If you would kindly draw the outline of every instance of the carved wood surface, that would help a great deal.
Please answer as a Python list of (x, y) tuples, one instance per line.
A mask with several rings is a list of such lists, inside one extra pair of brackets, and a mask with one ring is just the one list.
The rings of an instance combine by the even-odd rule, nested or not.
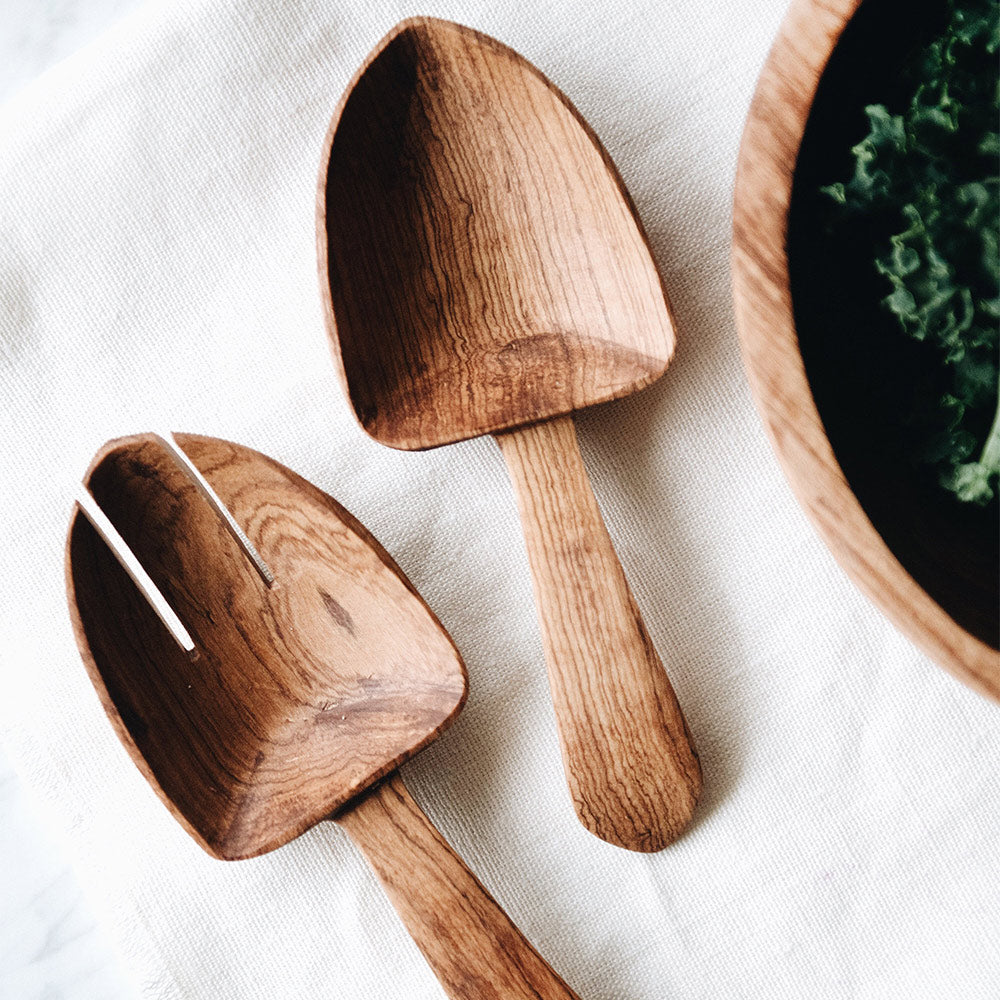
[[(95, 498), (195, 641), (195, 656), (182, 650), (87, 519), (75, 512), (67, 541), (67, 580), (71, 615), (83, 659), (114, 728), (141, 771), (187, 831), (210, 853), (225, 860), (255, 856), (285, 843), (332, 812), (366, 852), (434, 971), (453, 997), (573, 997), (421, 813), (397, 777), (376, 783), (440, 733), (460, 709), (466, 694), (466, 670), (451, 639), (390, 557), (360, 523), (328, 496), (279, 464), (251, 450), (211, 438), (177, 434), (176, 441), (208, 481), (275, 576), (269, 587), (215, 510), (159, 439), (148, 434), (109, 443), (97, 456), (85, 479)], [(482, 987), (495, 979), (502, 992)]]
[(661, 375), (673, 352), (674, 332), (663, 288), (629, 197), (606, 152), (566, 98), (530, 63), (492, 38), (448, 22), (421, 17), (401, 23), (374, 51), (349, 87), (331, 123), (320, 175), (318, 252), (322, 287), (337, 361), (358, 420), (376, 439), (398, 448), (427, 448), (551, 416), (632, 392)]
[(168, 805), (211, 853), (228, 858), (253, 856), (291, 839), (416, 752), (455, 716), (466, 695), (465, 667), (448, 636), (382, 548), (350, 514), (306, 481), (257, 452), (215, 439), (178, 434), (178, 443), (198, 466), (275, 573), (276, 584), (268, 589), (217, 515), (167, 450), (151, 435), (114, 441), (101, 452), (87, 477), (91, 491), (194, 638), (198, 656), (192, 660), (174, 642), (86, 519), (75, 516), (69, 538), (70, 587), (91, 675), (129, 747)]
[(925, 652), (965, 682), (1000, 701), (1000, 653), (957, 624), (911, 577), (880, 537), (846, 481), (825, 432), (810, 389), (795, 330), (786, 246), (787, 222), (795, 164), (817, 84), (838, 38), (858, 6), (860, 0), (794, 0), (760, 77), (744, 131), (737, 172), (733, 230), (733, 277), (737, 320), (744, 359), (754, 396), (774, 449), (798, 499), (836, 558), (868, 597)]
[(571, 1000), (577, 996), (565, 985), (529, 943), (420, 810), (397, 774), (381, 783), (345, 813), (336, 817), (365, 855), (422, 952), (451, 997), (472, 1000)]
[(638, 851), (658, 851), (675, 839), (688, 824), (701, 791), (701, 769), (675, 695), (641, 617), (593, 495), (579, 449), (571, 417), (562, 417), (497, 436), (513, 482), (524, 530), (566, 773), (575, 809), (584, 826), (603, 839)]
[[(669, 305), (634, 207), (610, 158), (573, 106), (533, 65), (493, 39), (447, 22), (420, 18), (402, 23), (377, 47), (354, 79), (333, 118), (321, 167), (318, 201), (319, 267), (329, 331), (343, 386), (361, 425), (377, 440), (397, 448), (428, 448), (489, 432), (509, 431), (638, 390), (664, 372), (676, 342)], [(638, 850), (657, 850), (676, 837), (691, 815), (701, 778), (675, 698), (646, 633), (583, 474), (566, 478), (572, 492), (560, 498), (561, 478), (545, 494), (547, 456), (516, 443), (543, 439), (540, 429), (499, 438), (517, 484), (572, 797), (586, 827), (614, 844)], [(546, 561), (558, 550), (562, 532), (572, 532), (578, 556), (591, 545), (602, 557)], [(563, 460), (576, 454), (575, 444), (550, 451)]]

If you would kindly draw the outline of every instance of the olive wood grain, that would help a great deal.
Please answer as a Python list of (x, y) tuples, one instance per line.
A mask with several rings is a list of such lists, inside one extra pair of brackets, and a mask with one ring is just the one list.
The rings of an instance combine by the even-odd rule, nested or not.
[[(137, 766), (175, 817), (205, 850), (219, 859), (249, 858), (277, 848), (332, 813), (371, 857), (407, 925), (452, 997), (572, 997), (421, 813), (397, 777), (377, 783), (439, 734), (455, 717), (467, 695), (466, 669), (449, 636), (389, 555), (360, 523), (331, 498), (278, 463), (249, 449), (212, 438), (177, 434), (176, 441), (210, 485), (275, 576), (269, 586), (222, 518), (160, 439), (147, 434), (111, 442), (100, 451), (84, 479), (92, 494), (195, 642), (194, 656), (182, 649), (86, 517), (74, 511), (67, 541), (67, 584), (71, 617), (83, 659), (112, 725)], [(504, 993), (483, 984), (504, 983)]]
[[(421, 449), (532, 424), (637, 391), (664, 373), (675, 347), (674, 320), (644, 232), (618, 172), (593, 132), (564, 95), (529, 62), (492, 38), (448, 22), (418, 17), (398, 25), (375, 49), (346, 91), (330, 125), (320, 173), (318, 197), (318, 256), (327, 327), (343, 387), (361, 426), (376, 440), (396, 448)], [(633, 657), (631, 651), (649, 646), (641, 623), (635, 625), (627, 659), (644, 665), (618, 674), (624, 685), (613, 700), (607, 696), (607, 648), (591, 643), (586, 622), (619, 616), (625, 587), (618, 567), (606, 582), (591, 572), (585, 588), (570, 574), (566, 593), (558, 596), (559, 574), (540, 574), (549, 582), (535, 591), (566, 610), (558, 643), (546, 640), (557, 698), (560, 727), (574, 748), (563, 757), (568, 768), (585, 767), (587, 775), (567, 774), (577, 809), (589, 829), (619, 846), (653, 851), (681, 832), (697, 794), (696, 763), (674, 697), (669, 694), (670, 738), (678, 743), (663, 773), (654, 774), (660, 755), (640, 749), (662, 743), (666, 682), (655, 654)], [(525, 532), (550, 535), (562, 525), (532, 526), (531, 519), (549, 516), (546, 504), (525, 507)], [(586, 521), (596, 548), (605, 545), (606, 533), (598, 513)], [(628, 740), (607, 738), (620, 729), (622, 709), (636, 720)], [(637, 751), (621, 761), (616, 755), (632, 741)], [(661, 791), (670, 782), (680, 783), (669, 796)], [(656, 727), (639, 737), (639, 726)]]
[(512, 479), (523, 526), (565, 767), (574, 807), (583, 826), (603, 839), (641, 851), (658, 851), (675, 839), (688, 824), (701, 790), (701, 771), (680, 707), (644, 624), (603, 521), (580, 454), (571, 416), (496, 435)]
[(531, 64), (495, 39), (455, 24), (426, 17), (404, 21), (381, 41), (349, 86), (331, 122), (319, 178), (318, 247), (321, 286), (335, 359), (356, 417), (373, 438), (392, 447), (421, 450), (556, 415), (633, 392), (662, 375), (673, 353), (675, 336), (666, 296), (642, 228), (621, 178), (596, 136), (560, 91)]
[(841, 33), (859, 6), (859, 0), (793, 0), (760, 77), (743, 133), (735, 187), (732, 262), (736, 315), (744, 360), (755, 400), (774, 449), (797, 498), (837, 560), (867, 596), (927, 654), (966, 683), (1000, 701), (1000, 653), (959, 625), (911, 576), (881, 538), (847, 482), (828, 439), (809, 384), (796, 333), (786, 243), (795, 165), (817, 85)]
[(359, 847), (382, 882), (388, 896), (449, 996), (466, 1000), (573, 1000), (576, 996), (544, 961), (421, 811), (397, 774), (375, 787), (347, 811), (334, 817)]

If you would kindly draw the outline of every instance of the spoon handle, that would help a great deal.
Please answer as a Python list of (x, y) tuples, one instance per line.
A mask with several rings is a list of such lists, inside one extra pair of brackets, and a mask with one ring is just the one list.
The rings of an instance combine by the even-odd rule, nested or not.
[(350, 808), (334, 817), (365, 855), (418, 947), (452, 1000), (579, 1000), (541, 957), (439, 833), (408, 792), (398, 772), (375, 787)]
[(649, 852), (663, 848), (681, 833), (691, 816), (701, 788), (701, 770), (678, 702), (643, 622), (597, 505), (579, 450), (572, 417), (566, 416), (496, 435), (512, 480), (524, 533), (567, 780), (578, 817), (586, 828), (605, 841), (633, 850)]

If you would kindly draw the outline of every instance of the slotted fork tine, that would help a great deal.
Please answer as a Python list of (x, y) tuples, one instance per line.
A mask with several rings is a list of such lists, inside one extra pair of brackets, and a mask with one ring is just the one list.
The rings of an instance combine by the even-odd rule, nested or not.
[(197, 649), (189, 633), (174, 610), (148, 574), (136, 556), (99, 505), (93, 495), (85, 485), (81, 484), (75, 498), (77, 505), (133, 581), (179, 646), (192, 658), (197, 657)]
[(274, 575), (255, 547), (231, 513), (199, 470), (175, 440), (171, 432), (154, 435), (166, 448), (187, 473), (203, 496), (207, 499), (252, 563), (266, 586), (271, 587), (274, 582)]
[[(192, 658), (197, 657), (197, 650), (191, 636), (170, 604), (148, 574), (137, 557), (102, 509), (88, 488), (81, 483), (75, 499), (82, 512), (110, 549), (180, 647)], [(266, 585), (270, 588), (274, 582), (274, 575), (254, 545), (206, 479), (176, 441), (171, 432), (153, 435), (168, 451), (213, 508), (242, 549)]]

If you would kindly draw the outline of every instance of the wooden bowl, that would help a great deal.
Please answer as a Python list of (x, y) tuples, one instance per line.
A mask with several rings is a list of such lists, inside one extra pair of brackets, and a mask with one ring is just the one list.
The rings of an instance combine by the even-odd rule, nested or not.
[(736, 180), (733, 232), (733, 265), (736, 318), (749, 381), (771, 442), (794, 492), (830, 550), (864, 593), (921, 649), (964, 682), (1000, 702), (1000, 653), (997, 648), (997, 506), (965, 510), (907, 465), (899, 450), (866, 442), (864, 429), (882, 432), (879, 393), (889, 400), (892, 368), (884, 358), (870, 358), (879, 310), (856, 282), (861, 255), (838, 262), (812, 229), (811, 199), (821, 184), (850, 176), (849, 149), (866, 131), (860, 110), (866, 100), (879, 101), (873, 83), (891, 87), (899, 72), (890, 49), (900, 56), (933, 27), (918, 5), (890, 2), (860, 4), (860, 0), (793, 0), (758, 82), (743, 135)]

